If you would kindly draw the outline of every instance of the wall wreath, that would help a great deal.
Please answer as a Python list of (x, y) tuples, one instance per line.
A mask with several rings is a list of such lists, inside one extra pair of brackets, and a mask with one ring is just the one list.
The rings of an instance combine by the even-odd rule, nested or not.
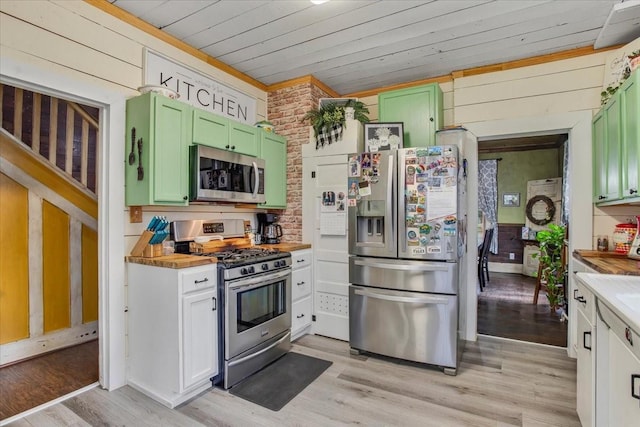
[[(539, 195), (531, 198), (528, 202), (526, 206), (525, 212), (528, 219), (534, 224), (542, 226), (552, 222), (555, 215), (556, 208), (554, 202), (548, 197), (543, 195)], [(544, 202), (546, 205), (546, 209), (544, 217), (535, 217), (533, 213), (533, 206), (539, 202)]]

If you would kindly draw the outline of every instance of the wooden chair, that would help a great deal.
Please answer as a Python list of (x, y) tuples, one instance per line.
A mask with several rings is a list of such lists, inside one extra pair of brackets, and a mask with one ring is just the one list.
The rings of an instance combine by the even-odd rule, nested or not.
[[(534, 291), (533, 304), (537, 304), (540, 291), (544, 288), (546, 292), (546, 286), (542, 282), (542, 271), (545, 266), (541, 261), (539, 264), (537, 276), (536, 281), (536, 286)], [(564, 243), (561, 252), (561, 260), (562, 264), (566, 266), (567, 247)], [(564, 299), (566, 302), (566, 284), (563, 290), (564, 294)], [(566, 276), (565, 281), (566, 283)]]
[(478, 258), (477, 262), (478, 266), (478, 278), (480, 286), (480, 290), (483, 291), (486, 284), (490, 279), (489, 277), (488, 264), (488, 256), (494, 229), (486, 229), (484, 236), (483, 242), (480, 247), (478, 253)]

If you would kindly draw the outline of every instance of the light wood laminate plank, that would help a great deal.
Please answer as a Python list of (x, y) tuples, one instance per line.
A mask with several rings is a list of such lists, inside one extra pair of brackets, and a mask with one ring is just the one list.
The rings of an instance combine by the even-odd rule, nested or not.
[(565, 349), (484, 337), (466, 344), (457, 376), (446, 376), (437, 368), (368, 355), (350, 355), (348, 343), (319, 336), (306, 335), (293, 343), (293, 351), (334, 362), (323, 374), (277, 413), (241, 399), (219, 388), (213, 388), (172, 411), (128, 387), (109, 392), (96, 388), (63, 403), (83, 420), (93, 425), (213, 425), (236, 426), (256, 425), (265, 426), (318, 426), (356, 424), (371, 426), (393, 425), (418, 426), (579, 426), (575, 405), (575, 361), (567, 357)]

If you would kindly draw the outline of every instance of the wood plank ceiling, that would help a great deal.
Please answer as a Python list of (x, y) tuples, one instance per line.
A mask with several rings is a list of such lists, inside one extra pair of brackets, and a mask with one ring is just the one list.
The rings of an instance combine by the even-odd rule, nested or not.
[[(619, 0), (564, 1), (484, 0), (391, 1), (333, 0), (317, 6), (306, 0), (257, 1), (209, 0), (109, 0), (115, 5), (217, 59), (267, 85), (311, 74), (340, 94), (351, 94), (371, 89), (448, 74), (456, 70), (461, 70), (578, 48), (593, 46), (612, 8)], [(640, 36), (639, 7), (625, 15), (635, 27), (633, 39)]]

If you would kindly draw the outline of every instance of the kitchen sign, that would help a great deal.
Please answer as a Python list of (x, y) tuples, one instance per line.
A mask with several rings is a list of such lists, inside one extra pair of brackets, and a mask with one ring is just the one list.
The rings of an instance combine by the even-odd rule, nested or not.
[(193, 106), (228, 118), (240, 122), (253, 125), (256, 120), (256, 99), (218, 82), (212, 78), (150, 50), (144, 48), (144, 65), (143, 78), (145, 85), (157, 85), (166, 87), (178, 93), (181, 101)]

